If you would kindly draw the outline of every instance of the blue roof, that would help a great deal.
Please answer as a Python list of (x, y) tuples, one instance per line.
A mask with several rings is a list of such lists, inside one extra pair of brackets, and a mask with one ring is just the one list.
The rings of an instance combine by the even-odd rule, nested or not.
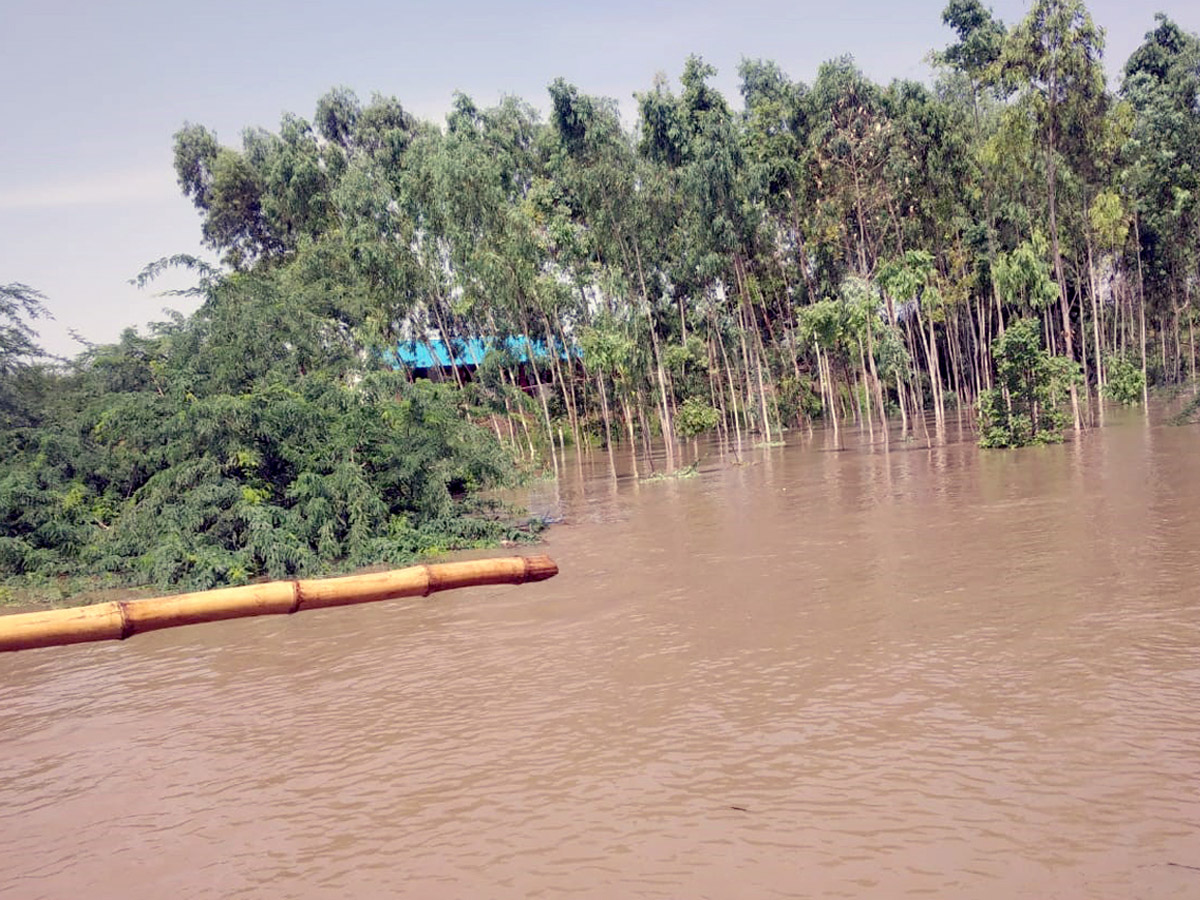
[[(405, 341), (397, 345), (396, 356), (398, 362), (415, 369), (421, 369), (438, 367), (447, 368), (451, 366), (451, 353), (445, 341), (439, 339), (426, 341)], [(453, 364), (460, 366), (477, 366), (481, 364), (488, 351), (496, 347), (498, 342), (491, 338), (483, 339), (474, 338), (466, 340), (451, 341), (451, 347), (454, 351)], [(508, 337), (501, 344), (521, 363), (528, 362), (528, 343), (524, 337)], [(532, 340), (534, 356), (540, 359), (548, 357), (544, 342), (539, 340)], [(564, 350), (559, 356), (565, 359), (568, 355)]]

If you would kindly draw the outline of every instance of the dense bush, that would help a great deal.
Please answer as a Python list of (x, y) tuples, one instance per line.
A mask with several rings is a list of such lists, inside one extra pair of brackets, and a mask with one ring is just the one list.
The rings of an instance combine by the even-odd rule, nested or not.
[(1104, 396), (1123, 404), (1132, 405), (1142, 402), (1144, 394), (1145, 380), (1139, 366), (1127, 358), (1118, 356), (1110, 356), (1105, 359), (1105, 364), (1107, 380), (1104, 386)]
[(680, 405), (675, 421), (676, 431), (680, 437), (689, 438), (716, 428), (720, 421), (720, 415), (718, 411), (696, 397), (689, 397)]
[(0, 571), (9, 576), (107, 575), (120, 582), (203, 588), (264, 576), (281, 577), (380, 562), (400, 563), (424, 553), (520, 536), (485, 505), (463, 501), (467, 492), (501, 482), (512, 469), (493, 434), (468, 420), (461, 395), (447, 385), (410, 381), (358, 352), (350, 335), (356, 323), (345, 317), (313, 314), (281, 292), (274, 278), (237, 276), (214, 285), (209, 301), (197, 315), (160, 326), (150, 338), (127, 333), (118, 345), (92, 349), (68, 371), (54, 375), (53, 402), (42, 405), (37, 422), (3, 431), (0, 443)]
[(1063, 407), (1072, 379), (1078, 378), (1078, 364), (1063, 357), (1054, 356), (1042, 349), (1038, 320), (1026, 319), (1011, 324), (1003, 335), (993, 342), (992, 349), (997, 371), (996, 387), (981, 393), (979, 400), (980, 444), (984, 448), (1011, 447), (1060, 442), (1068, 418)]

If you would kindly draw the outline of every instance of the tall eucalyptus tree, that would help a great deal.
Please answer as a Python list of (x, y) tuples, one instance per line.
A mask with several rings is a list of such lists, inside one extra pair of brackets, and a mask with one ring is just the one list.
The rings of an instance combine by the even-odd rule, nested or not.
[[(1074, 359), (1074, 342), (1068, 289), (1062, 251), (1059, 218), (1060, 169), (1063, 151), (1072, 131), (1087, 128), (1103, 110), (1105, 97), (1102, 61), (1104, 31), (1096, 26), (1082, 0), (1035, 0), (1027, 16), (1009, 33), (1002, 55), (1003, 73), (1020, 92), (1024, 106), (1035, 123), (1044, 156), (1049, 233), (1056, 278), (1059, 288), (1063, 338), (1067, 357)], [(1073, 380), (1070, 389), (1073, 422), (1076, 430), (1082, 427), (1077, 393)]]

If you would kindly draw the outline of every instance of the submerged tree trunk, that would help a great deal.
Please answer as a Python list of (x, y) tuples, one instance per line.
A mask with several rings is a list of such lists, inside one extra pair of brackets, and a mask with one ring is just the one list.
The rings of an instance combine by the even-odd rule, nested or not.
[(1105, 383), (1105, 373), (1102, 354), (1102, 323), (1098, 298), (1098, 293), (1091, 236), (1090, 231), (1085, 230), (1085, 236), (1093, 321), (1093, 338), (1095, 358), (1097, 390), (1098, 394), (1102, 394)]
[(596, 372), (595, 376), (601, 402), (601, 411), (604, 424), (606, 447), (612, 448), (611, 417), (604, 377), (601, 372)]

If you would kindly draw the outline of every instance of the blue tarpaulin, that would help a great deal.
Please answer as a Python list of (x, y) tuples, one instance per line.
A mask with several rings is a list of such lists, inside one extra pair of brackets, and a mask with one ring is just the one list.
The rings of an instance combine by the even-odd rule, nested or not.
[[(510, 337), (501, 342), (491, 339), (476, 338), (450, 342), (454, 352), (454, 366), (479, 366), (489, 350), (501, 345), (507, 349), (519, 363), (528, 362), (528, 343), (523, 337)], [(451, 367), (451, 354), (444, 341), (439, 339), (426, 341), (408, 341), (399, 343), (396, 352), (397, 362), (414, 369), (447, 368)], [(544, 342), (535, 339), (532, 343), (535, 357), (542, 359), (548, 356)], [(562, 350), (560, 358), (566, 359), (569, 355)]]

